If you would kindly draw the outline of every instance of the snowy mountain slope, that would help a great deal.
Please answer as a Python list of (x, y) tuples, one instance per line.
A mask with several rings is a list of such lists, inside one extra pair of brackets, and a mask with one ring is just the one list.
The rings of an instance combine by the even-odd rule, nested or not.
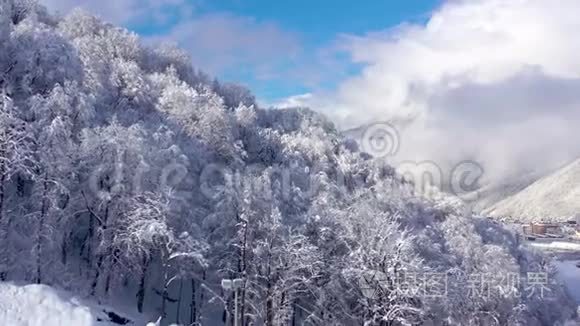
[(499, 202), (484, 211), (488, 215), (498, 217), (504, 217), (528, 221), (541, 221), (545, 220), (560, 221), (574, 217), (580, 214), (580, 159), (551, 174), (540, 179), (518, 193)]
[(0, 283), (0, 324), (14, 326), (61, 326), (65, 325), (84, 326), (144, 325), (144, 321), (136, 322), (131, 320), (120, 313), (115, 312), (109, 308), (81, 300), (71, 295), (44, 285), (18, 285), (11, 283)]
[(518, 193), (536, 181), (545, 176), (545, 173), (535, 172), (529, 172), (509, 177), (503, 178), (498, 182), (493, 182), (486, 184), (479, 189), (477, 189), (477, 199), (473, 204), (472, 210), (476, 212), (482, 212), (508, 197), (510, 197)]

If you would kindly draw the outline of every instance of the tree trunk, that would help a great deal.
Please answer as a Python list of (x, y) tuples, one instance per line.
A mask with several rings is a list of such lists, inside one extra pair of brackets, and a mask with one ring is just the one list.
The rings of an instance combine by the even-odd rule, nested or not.
[(243, 285), (239, 291), (240, 291), (240, 314), (239, 319), (240, 317), (240, 326), (242, 326), (246, 325), (245, 311), (246, 295), (246, 286), (245, 277), (244, 280)]
[[(5, 182), (7, 178), (6, 174), (7, 174), (6, 162), (4, 160), (0, 160), (0, 221), (2, 221), (3, 215), (4, 202), (5, 194)], [(3, 142), (0, 146), (0, 158), (4, 158), (7, 156), (6, 153), (6, 144)]]
[(40, 284), (42, 280), (41, 277), (41, 269), (42, 265), (41, 263), (42, 257), (41, 253), (42, 245), (42, 235), (44, 227), (45, 219), (48, 209), (48, 203), (46, 197), (47, 197), (48, 187), (47, 177), (45, 174), (45, 179), (43, 182), (43, 189), (42, 202), (41, 213), (39, 217), (37, 233), (36, 238), (36, 283)]
[(89, 268), (89, 272), (92, 267), (92, 254), (93, 256), (92, 250), (92, 246), (94, 235), (94, 217), (92, 213), (90, 213), (89, 216), (88, 236), (87, 239), (87, 263)]
[[(2, 226), (3, 219), (4, 203), (5, 194), (4, 191), (5, 187), (4, 185), (6, 177), (5, 174), (4, 169), (4, 164), (0, 162), (0, 226)], [(3, 270), (0, 273), (0, 281), (5, 281), (6, 279), (6, 272), (7, 271)], [(4, 231), (7, 233), (8, 231), (8, 227), (6, 227)], [(2, 237), (6, 236), (7, 235), (2, 235)]]
[[(205, 305), (205, 290), (203, 286), (200, 286), (200, 293), (199, 312), (197, 321), (198, 320), (200, 324), (202, 322), (204, 303)], [(206, 272), (204, 268), (202, 275), (202, 285), (205, 284), (206, 278)]]
[(100, 271), (103, 263), (104, 257), (104, 255), (100, 254), (102, 255), (99, 255), (97, 263), (95, 272), (95, 276), (92, 283), (91, 288), (91, 296), (93, 296), (96, 294), (96, 290), (100, 276)]
[(23, 178), (19, 175), (17, 175), (16, 182), (17, 185), (16, 194), (21, 198), (25, 197), (25, 187)]
[(272, 326), (273, 324), (273, 306), (272, 289), (270, 280), (268, 279), (267, 283), (266, 306), (266, 326)]
[(196, 292), (196, 288), (195, 279), (191, 278), (191, 292), (190, 313), (190, 319), (189, 321), (190, 325), (195, 325), (197, 321), (197, 313)]
[(137, 308), (139, 313), (143, 313), (143, 308), (144, 300), (146, 292), (145, 286), (146, 282), (146, 275), (148, 270), (149, 264), (149, 263), (145, 257), (144, 260), (144, 268), (141, 275), (139, 284), (139, 288), (137, 294)]
[[(7, 169), (6, 164), (4, 160), (0, 160), (0, 227), (3, 227), (4, 229), (1, 240), (5, 240), (6, 239), (9, 228), (8, 222), (5, 227), (3, 224), (3, 218), (5, 198), (5, 184), (7, 177)], [(7, 158), (6, 147), (6, 142), (2, 141), (0, 145), (0, 158)], [(0, 95), (0, 98), (4, 97), (6, 93), (6, 90), (4, 86), (4, 79), (0, 79), (0, 86), (2, 86), (2, 91)], [(3, 269), (0, 273), (0, 281), (5, 281), (7, 272)], [(5, 137), (6, 135), (6, 131), (2, 131), (2, 136)]]
[(164, 273), (162, 297), (162, 301), (161, 312), (162, 320), (164, 320), (167, 316), (166, 310), (168, 294), (168, 285), (169, 287), (168, 281), (168, 277), (167, 270), (165, 270)]
[[(110, 269), (107, 275), (105, 283), (105, 296), (108, 296), (110, 288), (111, 280), (111, 274), (112, 276)], [(109, 265), (111, 269), (113, 268), (112, 263), (109, 264)]]
[(178, 294), (177, 308), (176, 313), (176, 324), (180, 324), (181, 305), (182, 301), (183, 283), (183, 279), (180, 279), (180, 282)]
[(286, 291), (282, 291), (282, 293), (280, 301), (278, 308), (279, 310), (283, 308), (286, 304), (287, 300), (287, 295)]
[(167, 295), (166, 286), (164, 286), (164, 289), (162, 293), (162, 297), (161, 314), (161, 320), (163, 320), (165, 319), (167, 315), (166, 310), (166, 303)]
[(226, 316), (228, 316), (229, 317), (227, 321), (226, 320), (226, 325), (234, 326), (235, 324), (234, 320), (237, 318), (236, 313), (235, 307), (236, 303), (235, 301), (236, 297), (232, 293), (235, 293), (236, 290), (234, 290), (230, 295), (227, 302), (227, 307), (226, 312), (227, 310)]
[(272, 326), (273, 324), (273, 297), (272, 288), (271, 261), (271, 249), (268, 255), (268, 260), (266, 273), (267, 277), (266, 300), (266, 326)]
[(109, 265), (110, 267), (108, 271), (106, 280), (105, 289), (105, 295), (108, 295), (109, 293), (112, 276), (112, 274), (114, 266), (114, 262), (118, 261), (120, 252), (119, 249), (115, 249), (113, 255), (113, 259), (108, 261), (110, 262)]
[[(98, 284), (104, 259), (106, 255), (105, 253), (102, 253), (98, 255), (98, 259), (95, 272), (95, 276), (91, 288), (91, 295), (95, 295), (97, 286)], [(107, 231), (106, 233), (107, 227), (107, 223), (109, 212), (109, 202), (107, 202), (105, 210), (105, 214), (103, 218), (103, 225), (101, 226), (102, 230), (102, 232), (106, 237)], [(89, 255), (91, 254), (89, 251)]]
[(297, 299), (292, 302), (292, 317), (291, 315), (292, 326), (296, 326), (297, 317), (296, 308), (296, 303)]
[(248, 224), (247, 220), (244, 224), (244, 231), (242, 251), (242, 264), (241, 277), (243, 282), (240, 290), (239, 288), (240, 294), (240, 316), (236, 316), (236, 318), (240, 318), (240, 326), (245, 326), (245, 313), (246, 291), (246, 284), (247, 252), (247, 248), (248, 228)]
[(61, 245), (61, 262), (65, 267), (67, 264), (68, 253), (67, 250), (67, 243), (68, 237), (71, 235), (67, 234), (63, 237)]

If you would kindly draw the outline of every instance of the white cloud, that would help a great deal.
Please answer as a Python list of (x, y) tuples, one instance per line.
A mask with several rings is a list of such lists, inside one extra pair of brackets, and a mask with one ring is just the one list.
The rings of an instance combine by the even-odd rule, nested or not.
[(301, 102), (325, 112), (344, 127), (380, 120), (415, 121), (402, 131), (400, 159), (430, 159), (444, 164), (466, 158), (477, 159), (483, 163), (491, 179), (509, 173), (512, 168), (523, 169), (550, 168), (580, 154), (577, 127), (580, 120), (580, 62), (577, 58), (580, 51), (580, 41), (578, 37), (580, 4), (577, 0), (562, 0), (555, 2), (540, 0), (472, 0), (468, 1), (450, 1), (434, 12), (426, 25), (403, 25), (395, 29), (359, 36), (340, 36), (342, 49), (351, 54), (353, 62), (365, 65), (361, 74), (343, 81), (335, 91), (329, 94), (314, 94)]

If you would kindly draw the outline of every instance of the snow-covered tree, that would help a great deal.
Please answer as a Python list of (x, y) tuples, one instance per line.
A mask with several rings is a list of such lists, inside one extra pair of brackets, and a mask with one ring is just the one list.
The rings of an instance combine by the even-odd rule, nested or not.
[(11, 99), (4, 92), (0, 96), (0, 221), (3, 216), (4, 205), (6, 198), (6, 189), (8, 181), (18, 173), (25, 175), (33, 175), (36, 163), (32, 150), (33, 137), (29, 125), (17, 115), (18, 113)]
[(233, 83), (220, 83), (216, 80), (213, 84), (213, 91), (222, 97), (224, 101), (224, 105), (228, 108), (235, 109), (241, 106), (245, 106), (248, 107), (256, 105), (256, 100), (254, 95), (250, 91), (250, 90), (240, 85)]

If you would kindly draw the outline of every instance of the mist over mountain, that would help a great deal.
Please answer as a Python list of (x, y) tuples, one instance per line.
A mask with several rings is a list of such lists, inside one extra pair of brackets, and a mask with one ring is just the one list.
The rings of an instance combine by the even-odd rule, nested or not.
[(443, 1), (421, 21), (352, 35), (344, 35), (337, 41), (347, 57), (361, 66), (360, 72), (342, 80), (336, 88), (292, 97), (290, 104), (302, 103), (325, 113), (342, 129), (350, 129), (378, 121), (405, 121), (402, 125), (394, 123), (400, 134), (400, 149), (395, 158), (400, 161), (432, 161), (446, 169), (463, 160), (474, 160), (483, 167), (482, 184), (504, 184), (505, 180), (527, 171), (547, 174), (580, 156), (576, 125), (580, 122), (580, 70), (575, 55), (580, 47), (576, 32), (580, 26), (580, 21), (571, 13), (580, 11), (580, 3), (575, 0), (562, 0), (557, 7), (543, 0), (510, 1), (476, 0), (472, 1)]

